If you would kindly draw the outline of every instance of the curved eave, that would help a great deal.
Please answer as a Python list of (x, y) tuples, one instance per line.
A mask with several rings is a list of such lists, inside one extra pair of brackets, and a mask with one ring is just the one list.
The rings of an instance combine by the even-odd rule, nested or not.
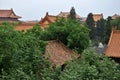
[(10, 18), (18, 18), (16, 19), (21, 18), (23, 17), (18, 16), (10, 16)]

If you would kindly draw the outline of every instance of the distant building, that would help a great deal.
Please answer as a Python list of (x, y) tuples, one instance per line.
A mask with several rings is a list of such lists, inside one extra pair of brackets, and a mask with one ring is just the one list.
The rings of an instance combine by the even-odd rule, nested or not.
[(112, 19), (116, 19), (116, 18), (120, 17), (120, 15), (116, 14), (115, 13), (112, 17), (111, 15)]
[(40, 22), (39, 22), (42, 28), (43, 28), (47, 27), (50, 23), (55, 22), (57, 16), (49, 15), (47, 11), (46, 14), (44, 18), (41, 18)]
[[(68, 18), (70, 14), (70, 12), (61, 12), (56, 16), (61, 17)], [(80, 17), (76, 12), (76, 19), (81, 19), (81, 15)]]
[(35, 25), (39, 23), (35, 21), (26, 21), (28, 22), (23, 22), (15, 27), (15, 30), (24, 31), (26, 31), (33, 28), (34, 24)]
[(95, 22), (100, 21), (98, 20), (103, 19), (103, 14), (93, 14), (93, 18)]
[[(70, 14), (70, 12), (62, 12), (62, 11), (56, 16), (61, 17), (68, 18)], [(76, 13), (76, 19), (82, 22), (85, 22), (86, 20), (86, 18), (84, 17), (82, 17)]]
[[(70, 13), (71, 12), (61, 12), (56, 16), (47, 14), (49, 13), (47, 11), (46, 14), (44, 18), (41, 18), (40, 22), (39, 22), (42, 28), (44, 28), (48, 27), (48, 25), (54, 22), (55, 22), (56, 19), (60, 17), (67, 18), (69, 17)], [(80, 17), (77, 13), (76, 15), (76, 19), (77, 19), (82, 22), (85, 22), (86, 20), (86, 18), (84, 17)]]
[(14, 9), (9, 9), (11, 10), (0, 10), (0, 22), (13, 22), (20, 21), (18, 19), (22, 17), (16, 15), (13, 10)]
[(109, 42), (106, 49), (105, 55), (112, 58), (117, 62), (120, 63), (120, 30), (113, 30), (111, 34), (111, 36), (109, 40)]

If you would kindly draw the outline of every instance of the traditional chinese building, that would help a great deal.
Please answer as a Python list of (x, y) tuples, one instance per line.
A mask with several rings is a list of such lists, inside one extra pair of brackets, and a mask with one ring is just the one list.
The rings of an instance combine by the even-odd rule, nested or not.
[[(68, 18), (70, 14), (70, 12), (60, 12), (58, 15), (58, 17), (61, 17)], [(81, 19), (81, 15), (80, 17), (77, 13), (76, 15), (76, 19)]]
[[(62, 11), (56, 16), (61, 17), (68, 18), (70, 14), (70, 12), (62, 12)], [(84, 17), (82, 17), (76, 13), (76, 19), (80, 21), (81, 22), (85, 22), (86, 20), (86, 18)]]
[(0, 10), (0, 22), (11, 22), (20, 21), (18, 19), (22, 17), (16, 15), (13, 10), (14, 9), (9, 9), (11, 10)]
[(120, 17), (120, 15), (116, 14), (115, 13), (112, 17), (111, 15), (112, 19), (116, 19), (116, 18)]
[(100, 21), (98, 20), (103, 19), (103, 14), (93, 14), (93, 18), (95, 22)]
[(15, 27), (15, 30), (24, 31), (26, 31), (33, 28), (34, 24), (35, 25), (39, 23), (35, 21), (25, 21), (27, 22), (23, 22)]
[[(40, 22), (39, 22), (42, 28), (49, 27), (47, 26), (53, 22), (55, 22), (56, 19), (60, 17), (61, 19), (61, 17), (66, 18), (68, 18), (70, 14), (70, 12), (61, 12), (56, 16), (47, 14), (49, 13), (47, 12), (44, 18), (41, 19)], [(81, 20), (79, 21), (85, 22), (86, 18), (84, 17), (78, 16), (80, 15), (76, 14), (76, 19)]]
[(49, 15), (47, 11), (45, 17), (40, 20), (40, 22), (39, 22), (42, 28), (49, 27), (47, 26), (53, 22), (55, 22), (57, 16)]
[(112, 58), (117, 62), (120, 63), (120, 30), (113, 30), (111, 34), (111, 36), (109, 40), (109, 42), (106, 49), (105, 55)]

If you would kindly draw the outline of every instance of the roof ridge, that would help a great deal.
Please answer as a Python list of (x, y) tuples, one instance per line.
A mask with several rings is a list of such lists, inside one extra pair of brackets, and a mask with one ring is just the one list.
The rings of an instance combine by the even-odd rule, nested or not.
[(49, 16), (56, 17), (58, 16), (50, 15), (46, 15)]
[(114, 33), (119, 32), (120, 32), (120, 30), (113, 30)]

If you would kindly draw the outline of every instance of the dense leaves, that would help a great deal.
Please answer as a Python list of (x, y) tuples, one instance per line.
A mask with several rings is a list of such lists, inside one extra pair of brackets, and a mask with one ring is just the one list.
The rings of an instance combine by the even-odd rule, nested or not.
[(88, 47), (89, 43), (89, 36), (88, 38), (89, 34), (89, 29), (85, 28), (87, 27), (81, 26), (77, 28), (72, 31), (67, 38), (68, 40), (68, 46), (72, 49), (74, 49), (78, 51), (78, 53), (80, 53), (85, 49)]
[(112, 25), (111, 21), (112, 23), (112, 18), (109, 16), (107, 19), (105, 29), (105, 43), (108, 43), (110, 36), (110, 35), (112, 31)]
[(120, 29), (120, 17), (117, 18), (112, 21), (112, 25), (118, 29), (119, 31)]
[(109, 58), (102, 55), (99, 55), (90, 50), (86, 50), (82, 53), (81, 58), (82, 59), (78, 59), (72, 62), (68, 63), (68, 64), (65, 69), (61, 74), (60, 76), (60, 80), (108, 80), (106, 79), (113, 80), (119, 80), (120, 76), (120, 66), (110, 59)]
[(67, 19), (61, 18), (63, 19), (59, 19), (54, 23), (52, 23), (49, 27), (45, 29), (42, 35), (43, 35), (41, 39), (46, 40), (59, 40), (63, 42), (64, 44), (72, 49), (74, 49), (78, 51), (80, 53), (86, 48), (88, 47), (89, 43), (89, 29), (85, 26), (87, 25), (80, 24), (80, 22), (75, 20), (69, 19), (65, 20)]
[[(31, 29), (25, 32), (19, 31), (15, 31), (14, 28), (13, 24), (5, 23), (4, 22), (2, 26), (0, 26), (0, 80), (74, 80), (119, 80), (120, 78), (120, 65), (119, 65), (109, 58), (102, 55), (97, 54), (93, 51), (92, 50), (91, 52), (92, 48), (88, 49), (86, 49), (89, 45), (89, 30), (85, 24), (81, 24), (76, 20), (71, 19), (67, 19), (61, 18), (63, 19), (58, 19), (47, 28), (43, 30), (41, 29), (39, 25), (36, 25)], [(79, 58), (71, 61), (67, 63), (66, 64), (65, 68), (61, 70), (61, 66), (57, 67), (53, 67), (49, 61), (49, 60), (45, 58), (44, 54), (47, 41), (52, 40), (57, 40), (57, 39), (64, 43), (64, 44), (70, 48), (75, 50), (79, 53), (82, 53)], [(104, 33), (102, 34), (97, 34), (97, 36), (101, 38), (108, 34), (108, 32), (110, 36), (111, 29), (111, 25), (109, 28), (108, 26), (112, 24), (111, 23), (110, 19), (108, 19), (106, 25), (105, 24), (104, 20), (100, 20), (97, 25), (97, 29), (99, 33)], [(93, 22), (89, 24), (93, 27), (94, 23)], [(104, 32), (104, 28), (106, 29)], [(90, 27), (88, 24), (87, 25)], [(89, 19), (88, 22), (89, 23)]]
[(46, 42), (43, 41), (39, 39), (39, 35), (38, 37), (37, 33), (33, 34), (32, 35), (32, 31), (34, 33), (34, 29), (28, 32), (28, 34), (26, 31), (26, 33), (13, 30), (10, 25), (4, 24), (4, 25), (0, 27), (0, 75), (3, 80), (26, 80), (24, 79), (31, 80), (37, 80), (37, 78), (39, 78), (41, 73), (40, 70), (44, 70), (46, 68), (39, 65), (41, 64), (44, 65), (41, 63), (45, 62), (46, 59), (42, 58), (44, 53), (45, 49)]
[(101, 20), (97, 21), (96, 33), (96, 37), (99, 42), (103, 42), (104, 44), (105, 38), (105, 31), (106, 33), (105, 24), (105, 20), (103, 19), (99, 19)]
[(89, 13), (86, 20), (86, 25), (87, 23), (89, 30), (90, 28), (90, 35), (89, 33), (90, 39), (94, 40), (96, 37), (96, 33), (95, 22), (93, 18), (93, 14), (91, 13)]

